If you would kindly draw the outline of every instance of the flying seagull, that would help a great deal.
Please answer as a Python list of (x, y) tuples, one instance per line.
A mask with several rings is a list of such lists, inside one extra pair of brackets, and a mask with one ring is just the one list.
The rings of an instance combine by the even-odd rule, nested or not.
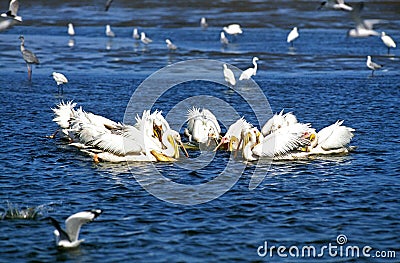
[(20, 22), (22, 22), (22, 17), (17, 15), (18, 10), (19, 8), (19, 4), (18, 0), (11, 0), (9, 5), (9, 9), (6, 13), (2, 13), (0, 17), (11, 18)]
[(85, 239), (78, 240), (80, 228), (84, 224), (92, 221), (102, 213), (102, 210), (96, 209), (98, 210), (93, 210), (89, 211), (79, 212), (70, 216), (66, 219), (65, 224), (66, 230), (62, 229), (58, 221), (51, 217), (48, 217), (55, 228), (54, 233), (56, 237), (56, 243), (58, 247), (69, 248), (73, 248), (79, 246)]

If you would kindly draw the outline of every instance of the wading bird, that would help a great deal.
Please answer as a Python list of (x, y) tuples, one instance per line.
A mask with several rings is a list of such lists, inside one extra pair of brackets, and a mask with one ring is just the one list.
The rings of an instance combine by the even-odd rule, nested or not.
[(259, 60), (258, 57), (253, 57), (252, 62), (254, 66), (254, 68), (249, 68), (242, 72), (239, 78), (239, 80), (247, 80), (251, 78), (251, 77), (256, 75), (257, 69), (257, 61)]
[(170, 50), (176, 50), (177, 48), (177, 46), (176, 45), (172, 43), (170, 39), (166, 39), (165, 41), (167, 45), (167, 48)]
[(31, 64), (39, 64), (39, 61), (37, 57), (34, 53), (29, 50), (26, 49), (24, 45), (25, 39), (24, 41), (24, 36), (21, 35), (19, 38), (21, 42), (20, 47), (21, 52), (24, 60), (25, 60), (27, 66), (28, 72), (28, 80), (31, 81), (32, 71)]
[(232, 70), (228, 68), (227, 64), (223, 64), (223, 72), (225, 81), (229, 83), (230, 85), (235, 86), (236, 82), (236, 80), (234, 74)]
[(381, 39), (384, 44), (385, 44), (388, 49), (387, 53), (389, 54), (390, 52), (390, 48), (396, 48), (396, 44), (392, 38), (384, 32), (381, 32)]
[(371, 56), (367, 56), (367, 61), (366, 63), (367, 67), (371, 69), (372, 70), (372, 74), (370, 75), (374, 76), (374, 71), (383, 67), (383, 65), (378, 64), (372, 61)]
[(61, 87), (61, 93), (63, 93), (63, 87), (62, 85), (66, 83), (68, 83), (68, 79), (61, 73), (53, 72), (52, 74), (53, 78), (56, 82), (58, 87), (58, 93), (60, 93), (60, 85)]
[(287, 37), (287, 43), (290, 43), (291, 45), (292, 48), (293, 46), (293, 41), (299, 37), (298, 28), (296, 27), (294, 27), (290, 32)]
[(151, 43), (152, 42), (153, 42), (151, 39), (146, 36), (145, 32), (141, 32), (141, 37), (140, 39), (142, 43), (146, 45)]

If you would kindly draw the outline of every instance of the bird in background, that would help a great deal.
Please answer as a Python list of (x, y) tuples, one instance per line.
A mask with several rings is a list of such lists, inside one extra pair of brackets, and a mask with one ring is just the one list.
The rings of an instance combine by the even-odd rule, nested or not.
[(115, 37), (115, 34), (112, 30), (110, 25), (106, 25), (106, 28), (105, 33), (107, 37)]
[(352, 18), (356, 25), (355, 29), (350, 29), (347, 34), (348, 36), (353, 37), (361, 37), (378, 36), (381, 34), (379, 33), (373, 29), (373, 26), (378, 23), (384, 22), (384, 20), (376, 19), (362, 19), (360, 14), (362, 10), (364, 5), (362, 1), (361, 3), (357, 3), (354, 7), (352, 12), (350, 13)]
[(200, 26), (204, 29), (208, 27), (208, 24), (205, 17), (202, 17), (200, 21)]
[(135, 28), (133, 30), (132, 36), (135, 40), (139, 40), (140, 38), (140, 33), (139, 35), (138, 30), (139, 29)]
[(294, 27), (290, 32), (287, 37), (287, 43), (290, 43), (291, 45), (292, 48), (293, 46), (293, 41), (299, 37), (298, 28), (296, 27)]
[(146, 36), (144, 32), (141, 32), (141, 39), (140, 37), (141, 42), (145, 44), (146, 45), (154, 41), (151, 40), (151, 39)]
[(105, 5), (105, 11), (107, 12), (109, 10), (110, 6), (113, 1), (114, 0), (107, 0), (107, 1)]
[(73, 37), (75, 34), (75, 32), (74, 27), (72, 23), (69, 23), (68, 25), (68, 29), (67, 31), (69, 36)]
[(229, 43), (229, 41), (227, 37), (226, 37), (224, 32), (222, 31), (220, 34), (220, 43), (223, 45), (228, 45)]
[(15, 20), (21, 22), (22, 22), (22, 17), (17, 15), (18, 10), (19, 8), (19, 4), (18, 0), (11, 0), (9, 4), (9, 10), (6, 12), (1, 14), (1, 17), (14, 19)]
[(236, 82), (236, 80), (234, 74), (232, 70), (228, 68), (227, 64), (223, 64), (223, 72), (225, 81), (229, 83), (230, 85), (235, 86)]
[(384, 44), (385, 44), (388, 49), (387, 53), (389, 54), (390, 52), (390, 48), (396, 48), (396, 44), (392, 38), (384, 32), (381, 32), (381, 39)]
[(378, 64), (372, 61), (371, 56), (367, 56), (367, 60), (366, 64), (368, 68), (372, 70), (372, 72), (371, 76), (374, 76), (374, 71), (383, 67), (383, 65)]
[(230, 24), (230, 25), (223, 27), (223, 29), (227, 34), (232, 35), (242, 34), (243, 32), (240, 25), (238, 24)]
[(167, 45), (167, 48), (170, 50), (176, 50), (177, 48), (177, 46), (176, 45), (172, 43), (170, 39), (166, 39), (165, 41)]
[(56, 82), (58, 87), (58, 93), (60, 93), (60, 86), (61, 88), (61, 95), (63, 92), (63, 87), (62, 85), (66, 83), (68, 83), (68, 79), (61, 73), (55, 72), (52, 73), (53, 78)]
[(74, 248), (79, 246), (85, 239), (78, 239), (81, 226), (87, 223), (92, 221), (100, 215), (103, 211), (99, 209), (96, 210), (86, 211), (76, 213), (68, 217), (65, 221), (65, 230), (62, 229), (58, 221), (52, 217), (44, 218), (49, 220), (56, 229), (54, 230), (54, 234), (56, 238), (56, 246), (64, 248)]
[(260, 59), (257, 57), (253, 57), (252, 62), (254, 66), (254, 68), (249, 68), (242, 72), (239, 78), (239, 80), (247, 80), (251, 78), (251, 77), (256, 75), (257, 69), (257, 61)]
[(328, 1), (323, 1), (318, 9), (320, 10), (321, 9), (325, 7), (328, 8), (336, 10), (348, 11), (352, 11), (353, 9), (352, 7), (344, 3), (344, 0), (326, 0)]
[(35, 54), (31, 51), (26, 49), (24, 45), (25, 41), (24, 37), (22, 34), (19, 38), (21, 42), (20, 47), (21, 52), (24, 60), (25, 60), (27, 66), (28, 72), (28, 80), (31, 81), (32, 74), (32, 70), (31, 66), (32, 64), (36, 64), (38, 65), (40, 63), (39, 60)]

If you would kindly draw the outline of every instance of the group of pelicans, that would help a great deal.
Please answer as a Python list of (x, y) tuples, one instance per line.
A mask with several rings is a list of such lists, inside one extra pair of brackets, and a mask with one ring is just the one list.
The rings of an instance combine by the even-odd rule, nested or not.
[(76, 108), (76, 103), (71, 102), (61, 102), (53, 109), (55, 116), (53, 120), (60, 128), (49, 138), (54, 138), (58, 132), (62, 133), (71, 145), (92, 156), (94, 161), (121, 162), (150, 161), (172, 162), (179, 158), (181, 149), (187, 158), (189, 155), (186, 148), (193, 149), (203, 144), (207, 146), (214, 145), (211, 149), (216, 150), (225, 150), (234, 153), (235, 158), (239, 152), (245, 161), (255, 161), (261, 158), (267, 158), (277, 160), (289, 160), (306, 159), (311, 156), (320, 155), (345, 154), (353, 149), (348, 145), (353, 137), (354, 129), (344, 126), (342, 121), (338, 121), (331, 125), (324, 128), (317, 132), (309, 123), (300, 123), (294, 114), (281, 111), (268, 120), (260, 130), (249, 123), (242, 117), (229, 126), (225, 134), (221, 134), (221, 128), (215, 115), (208, 109), (193, 108), (188, 110), (186, 127), (183, 131), (189, 142), (183, 145), (179, 132), (172, 129), (160, 111), (144, 110), (141, 116), (137, 115), (135, 124), (133, 125), (116, 122), (99, 115), (84, 111), (82, 107)]

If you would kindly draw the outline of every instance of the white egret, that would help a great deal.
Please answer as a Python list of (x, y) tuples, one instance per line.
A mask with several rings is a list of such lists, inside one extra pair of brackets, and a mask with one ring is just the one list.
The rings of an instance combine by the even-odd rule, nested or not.
[(357, 3), (357, 4), (351, 13), (352, 18), (357, 26), (353, 29), (348, 30), (348, 36), (353, 37), (362, 37), (377, 36), (381, 35), (378, 32), (373, 29), (373, 27), (375, 24), (383, 22), (383, 20), (375, 19), (362, 19), (360, 14), (362, 9), (363, 9), (363, 3), (361, 2), (362, 3)]
[(257, 61), (259, 60), (258, 57), (253, 57), (252, 62), (254, 66), (254, 68), (249, 68), (242, 72), (239, 78), (239, 80), (247, 80), (251, 78), (251, 77), (256, 75), (257, 69)]
[(69, 248), (74, 248), (80, 245), (85, 239), (78, 239), (81, 226), (87, 223), (92, 221), (99, 216), (102, 212), (102, 210), (99, 209), (95, 210), (87, 211), (76, 213), (68, 217), (65, 221), (65, 225), (66, 229), (64, 231), (57, 220), (51, 217), (45, 218), (50, 220), (52, 224), (56, 229), (54, 230), (54, 234), (56, 238), (56, 244), (58, 247)]
[(19, 4), (18, 0), (11, 0), (9, 4), (9, 10), (6, 12), (1, 14), (1, 17), (10, 18), (11, 18), (19, 22), (22, 22), (22, 17), (17, 15), (18, 10), (19, 8)]
[(328, 0), (323, 2), (322, 2), (319, 8), (320, 9), (321, 9), (325, 7), (336, 10), (348, 11), (352, 11), (353, 9), (352, 7), (344, 3), (344, 0)]
[(211, 139), (218, 140), (220, 136), (221, 130), (220, 126), (214, 114), (209, 110), (204, 108), (201, 110), (198, 108), (193, 107), (193, 108), (188, 110), (187, 121), (187, 127), (185, 130), (185, 135), (188, 136), (190, 142), (205, 143), (209, 143)]
[(232, 70), (228, 68), (227, 64), (223, 64), (223, 72), (225, 81), (229, 83), (230, 85), (235, 86), (236, 82), (236, 80), (234, 74)]
[(367, 67), (371, 69), (372, 71), (372, 76), (374, 75), (374, 71), (383, 67), (383, 65), (378, 64), (372, 61), (371, 56), (367, 56), (367, 61), (366, 63)]
[(62, 73), (54, 72), (53, 71), (52, 75), (57, 84), (58, 88), (58, 92), (60, 92), (60, 85), (61, 87), (61, 93), (63, 93), (63, 90), (62, 85), (69, 82), (68, 81), (68, 80)]
[(293, 46), (293, 41), (299, 37), (298, 28), (296, 27), (294, 27), (290, 32), (287, 37), (287, 43), (290, 43), (291, 45), (292, 48)]
[(106, 28), (105, 33), (107, 37), (113, 37), (111, 38), (115, 37), (115, 34), (112, 30), (110, 25), (106, 25)]
[(230, 24), (230, 25), (223, 27), (223, 29), (227, 34), (232, 35), (242, 34), (243, 32), (240, 25), (238, 24)]
[(229, 43), (229, 40), (228, 39), (225, 35), (224, 32), (221, 32), (220, 35), (220, 40), (221, 44), (226, 45), (230, 44)]
[(176, 50), (177, 48), (177, 46), (176, 45), (172, 43), (170, 39), (166, 39), (165, 41), (167, 45), (167, 48), (170, 50)]
[(202, 17), (200, 21), (200, 26), (203, 28), (207, 28), (208, 26), (208, 24), (205, 17)]
[(24, 45), (25, 39), (24, 41), (24, 36), (21, 35), (19, 38), (21, 42), (20, 47), (21, 52), (24, 60), (25, 60), (27, 66), (28, 72), (28, 80), (31, 81), (32, 70), (31, 65), (32, 64), (38, 64), (40, 63), (37, 57), (34, 53), (29, 50), (26, 49)]
[(145, 44), (146, 45), (151, 43), (152, 42), (153, 42), (151, 39), (146, 36), (145, 32), (141, 32), (141, 39), (140, 37), (141, 42)]
[(71, 37), (75, 35), (75, 32), (74, 27), (72, 23), (70, 23), (68, 24), (68, 28), (67, 32)]
[(396, 44), (392, 38), (384, 32), (381, 32), (381, 39), (384, 44), (385, 44), (388, 49), (388, 55), (390, 52), (390, 48), (396, 48)]

